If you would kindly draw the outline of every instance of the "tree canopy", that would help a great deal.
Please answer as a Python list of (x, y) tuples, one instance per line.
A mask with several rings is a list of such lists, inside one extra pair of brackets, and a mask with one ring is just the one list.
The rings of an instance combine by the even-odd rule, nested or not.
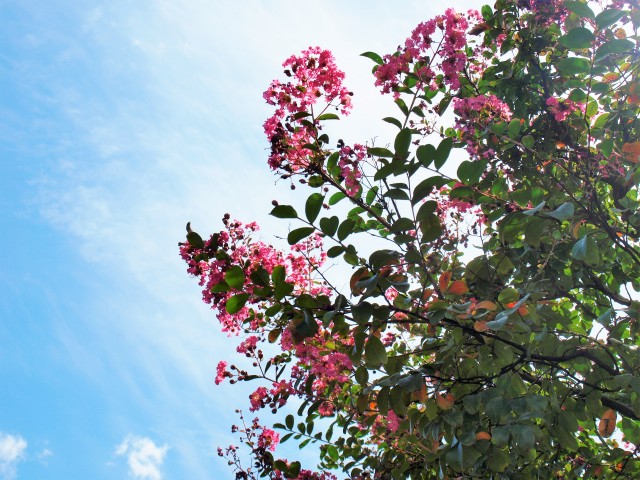
[[(397, 135), (386, 145), (332, 141), (322, 127), (350, 113), (352, 94), (330, 52), (314, 46), (284, 61), (283, 78), (273, 81), (263, 97), (275, 110), (264, 126), (271, 149), (268, 162), (286, 187), (300, 185), (311, 192), (303, 206), (274, 204), (270, 214), (283, 220), (291, 250), (283, 251), (256, 238), (257, 224), (223, 218), (224, 229), (205, 238), (190, 229), (180, 251), (227, 333), (238, 336), (238, 366), (220, 361), (216, 381), (251, 381), (258, 385), (249, 400), (250, 411), (283, 409), (282, 421), (269, 428), (256, 419), (235, 426), (254, 461), (244, 466), (237, 446), (220, 449), (238, 478), (450, 478), (538, 479), (543, 478), (640, 478), (640, 382), (639, 327), (640, 303), (639, 120), (640, 94), (638, 34), (640, 11), (636, 0), (497, 0), (494, 6), (460, 14), (452, 9), (418, 25), (397, 51), (383, 56), (369, 51), (375, 85), (389, 100), (391, 115), (381, 120), (397, 127)], [(319, 466), (302, 466), (297, 460), (277, 458), (276, 443), (293, 440), (319, 451)], [(352, 271), (349, 281), (331, 282), (326, 266), (344, 261)]]

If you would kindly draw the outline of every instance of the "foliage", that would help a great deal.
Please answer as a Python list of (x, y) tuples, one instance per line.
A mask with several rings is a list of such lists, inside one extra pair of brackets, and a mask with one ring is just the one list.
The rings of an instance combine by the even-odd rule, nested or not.
[[(270, 165), (284, 179), (296, 180), (313, 190), (302, 208), (274, 203), (271, 215), (292, 223), (287, 254), (253, 238), (258, 226), (224, 219), (225, 229), (205, 240), (190, 229), (180, 251), (192, 274), (200, 277), (204, 298), (216, 310), (226, 332), (246, 334), (237, 351), (252, 360), (251, 372), (221, 361), (216, 381), (261, 381), (250, 399), (250, 410), (278, 410), (297, 396), (300, 408), (276, 426), (285, 440), (315, 445), (321, 454), (318, 474), (272, 455), (278, 435), (255, 422), (241, 431), (257, 462), (249, 468), (242, 467), (234, 452), (224, 451), (239, 478), (414, 478), (640, 478), (640, 365), (638, 332), (640, 305), (639, 121), (640, 91), (638, 34), (640, 11), (635, 1), (616, 0), (601, 4), (576, 0), (498, 0), (494, 6), (462, 15), (451, 10), (417, 26), (403, 46), (390, 55), (362, 54), (372, 60), (376, 86), (392, 97), (397, 114), (382, 119), (399, 128), (391, 146), (332, 143), (321, 127), (350, 112), (352, 98), (330, 53), (314, 47), (284, 62), (286, 80), (273, 82), (264, 97), (276, 110), (264, 127), (271, 146)], [(328, 258), (346, 263), (353, 271), (346, 292), (329, 282), (322, 267)], [(454, 113), (456, 123), (446, 128), (439, 123), (445, 112)]]

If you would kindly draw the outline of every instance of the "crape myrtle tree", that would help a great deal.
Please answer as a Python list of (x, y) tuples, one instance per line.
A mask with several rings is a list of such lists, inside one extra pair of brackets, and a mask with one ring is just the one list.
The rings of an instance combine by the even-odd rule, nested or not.
[[(638, 31), (640, 15), (637, 0), (500, 0), (478, 12), (456, 13), (453, 9), (418, 25), (396, 52), (382, 56), (369, 51), (375, 84), (389, 100), (391, 115), (383, 120), (397, 127), (397, 135), (384, 145), (331, 140), (322, 127), (349, 113), (353, 98), (330, 52), (314, 47), (284, 61), (283, 79), (273, 81), (263, 96), (275, 113), (263, 125), (271, 147), (268, 163), (286, 186), (310, 190), (304, 206), (273, 204), (270, 214), (283, 220), (290, 249), (283, 251), (256, 238), (257, 225), (224, 218), (222, 230), (204, 239), (188, 227), (187, 239), (179, 248), (191, 274), (199, 278), (205, 300), (216, 311), (224, 332), (238, 337), (239, 366), (221, 360), (215, 381), (250, 381), (256, 385), (247, 406), (251, 411), (276, 411), (289, 404), (272, 429), (244, 416), (234, 428), (253, 460), (243, 465), (238, 446), (218, 449), (238, 478), (510, 478), (640, 478), (640, 363), (638, 334), (640, 313), (639, 109), (640, 95)], [(312, 469), (274, 454), (277, 443), (288, 440), (319, 450), (319, 464)], [(331, 283), (326, 267), (330, 263), (345, 262), (352, 270), (350, 278)]]

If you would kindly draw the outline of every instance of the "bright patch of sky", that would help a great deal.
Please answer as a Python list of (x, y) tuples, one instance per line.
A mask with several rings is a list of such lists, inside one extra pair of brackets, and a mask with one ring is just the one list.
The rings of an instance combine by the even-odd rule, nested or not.
[[(220, 228), (220, 218), (227, 211), (242, 221), (256, 220), (264, 225), (263, 238), (267, 240), (287, 227), (268, 218), (272, 198), (286, 203), (293, 197), (286, 183), (277, 184), (266, 164), (267, 147), (261, 124), (270, 113), (261, 95), (286, 57), (314, 44), (333, 50), (354, 94), (355, 113), (339, 128), (346, 141), (363, 142), (390, 134), (389, 126), (377, 120), (394, 109), (390, 99), (377, 96), (370, 74), (371, 61), (357, 56), (364, 51), (391, 52), (418, 22), (438, 12), (432, 2), (334, 1), (303, 3), (298, 1), (258, 2), (139, 0), (9, 0), (0, 3), (0, 249), (0, 422), (0, 479), (111, 479), (118, 478), (179, 479), (232, 478), (227, 466), (215, 454), (215, 447), (237, 441), (229, 432), (236, 408), (247, 408), (246, 394), (228, 385), (214, 386), (216, 361), (232, 356), (233, 344), (218, 332), (214, 316), (199, 300), (198, 286), (187, 276), (176, 252), (188, 220), (203, 234)], [(479, 1), (455, 3), (459, 9), (480, 5)]]

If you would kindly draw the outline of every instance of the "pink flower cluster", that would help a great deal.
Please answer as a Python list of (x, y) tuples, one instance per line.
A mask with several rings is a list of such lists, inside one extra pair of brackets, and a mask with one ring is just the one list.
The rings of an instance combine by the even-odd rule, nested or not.
[(217, 385), (223, 382), (225, 378), (231, 377), (230, 371), (229, 373), (226, 368), (228, 366), (228, 362), (224, 361), (220, 361), (217, 366), (217, 374), (215, 380), (215, 384)]
[[(382, 87), (382, 93), (394, 92), (395, 97), (399, 96), (397, 90), (402, 84), (402, 76), (413, 74), (418, 80), (418, 89), (428, 86), (434, 91), (444, 86), (438, 81), (438, 75), (442, 75), (444, 84), (458, 90), (460, 86), (459, 76), (465, 69), (468, 59), (465, 49), (467, 42), (466, 30), (469, 26), (469, 20), (480, 21), (482, 16), (476, 11), (471, 9), (466, 15), (456, 12), (453, 8), (448, 8), (444, 15), (439, 15), (428, 21), (419, 24), (413, 31), (410, 37), (406, 39), (404, 47), (399, 49), (395, 54), (384, 56), (384, 63), (378, 67), (375, 73), (376, 80), (375, 85)], [(436, 31), (441, 32), (441, 37), (438, 41), (435, 36)]]
[(316, 396), (327, 399), (317, 410), (324, 416), (333, 415), (334, 407), (331, 401), (340, 391), (343, 384), (349, 381), (349, 375), (353, 368), (353, 363), (347, 354), (337, 351), (331, 351), (327, 344), (351, 345), (354, 341), (349, 338), (345, 339), (329, 333), (321, 327), (318, 333), (304, 342), (295, 344), (290, 331), (283, 332), (281, 339), (281, 346), (284, 351), (294, 350), (297, 361), (292, 370), (292, 377), (304, 381), (313, 376), (312, 390)]
[(249, 395), (250, 405), (251, 403), (250, 411), (254, 412), (263, 408), (269, 405), (273, 410), (283, 406), (291, 395), (296, 393), (291, 381), (281, 381), (272, 383), (272, 387), (270, 390), (265, 387), (258, 387), (253, 393)]
[(344, 146), (340, 149), (338, 165), (341, 169), (341, 176), (344, 177), (345, 187), (348, 195), (355, 196), (358, 192), (360, 188), (360, 180), (362, 173), (359, 164), (363, 161), (367, 154), (366, 149), (362, 144), (356, 144), (352, 147), (348, 146)]
[[(294, 480), (337, 480), (337, 477), (335, 475), (325, 472), (315, 472), (306, 469), (302, 469)], [(285, 480), (286, 477), (278, 470), (276, 470), (272, 480)]]
[(256, 350), (258, 340), (260, 339), (256, 336), (249, 336), (236, 348), (237, 352), (249, 356)]
[(486, 145), (486, 139), (489, 126), (494, 123), (510, 121), (512, 113), (508, 105), (499, 99), (494, 95), (479, 95), (474, 97), (458, 98), (453, 98), (454, 112), (457, 116), (456, 121), (456, 126), (461, 132), (463, 140), (466, 142), (466, 149), (473, 158), (491, 158), (495, 153), (493, 149)]
[[(315, 47), (311, 47), (302, 52), (300, 56), (292, 56), (283, 63), (284, 72), (291, 80), (287, 82), (273, 80), (269, 88), (262, 94), (268, 104), (276, 106), (276, 112), (264, 124), (264, 131), (272, 146), (269, 163), (272, 169), (282, 169), (288, 172), (294, 172), (306, 169), (309, 165), (310, 150), (304, 146), (315, 141), (319, 126), (316, 118), (332, 105), (343, 114), (348, 114), (351, 108), (351, 92), (343, 85), (344, 73), (337, 68), (332, 52)], [(314, 107), (318, 102), (322, 102), (320, 108), (314, 111)]]
[(278, 433), (271, 429), (263, 427), (259, 425), (259, 419), (257, 418), (253, 421), (255, 428), (261, 428), (261, 432), (258, 437), (258, 447), (266, 450), (275, 451), (276, 447), (280, 441), (280, 437)]
[(549, 108), (550, 112), (553, 114), (556, 121), (561, 122), (565, 121), (573, 111), (579, 110), (584, 114), (586, 104), (575, 102), (569, 99), (560, 99), (553, 97), (551, 97), (546, 100), (546, 104)]
[[(205, 242), (203, 248), (198, 248), (188, 242), (181, 244), (179, 253), (188, 265), (187, 271), (192, 275), (199, 277), (199, 282), (202, 287), (203, 300), (215, 309), (223, 330), (231, 335), (240, 333), (244, 321), (251, 316), (250, 306), (261, 306), (264, 300), (258, 295), (254, 295), (255, 286), (250, 275), (259, 269), (263, 269), (270, 275), (276, 266), (281, 265), (285, 267), (287, 275), (286, 281), (294, 284), (294, 294), (309, 293), (314, 295), (328, 292), (327, 287), (314, 279), (313, 271), (322, 265), (326, 259), (326, 255), (322, 248), (322, 238), (318, 235), (313, 235), (300, 244), (292, 245), (290, 253), (286, 254), (272, 246), (252, 239), (251, 234), (257, 231), (259, 227), (255, 223), (243, 224), (237, 221), (230, 221), (227, 214), (223, 220), (226, 229), (213, 235)], [(240, 291), (230, 287), (215, 288), (225, 284), (225, 275), (233, 266), (242, 268), (245, 281)], [(240, 293), (250, 294), (246, 304), (241, 310), (233, 314), (227, 313), (226, 306), (228, 299)], [(259, 315), (254, 315), (250, 327), (254, 330), (259, 330)]]

